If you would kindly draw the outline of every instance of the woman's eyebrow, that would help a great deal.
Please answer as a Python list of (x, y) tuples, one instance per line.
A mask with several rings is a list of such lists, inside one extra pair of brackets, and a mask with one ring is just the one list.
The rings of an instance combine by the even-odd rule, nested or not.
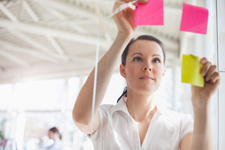
[(161, 57), (161, 55), (157, 54), (153, 54), (152, 57), (157, 56)]
[(144, 55), (141, 53), (134, 53), (131, 57), (136, 54), (138, 54), (142, 56)]

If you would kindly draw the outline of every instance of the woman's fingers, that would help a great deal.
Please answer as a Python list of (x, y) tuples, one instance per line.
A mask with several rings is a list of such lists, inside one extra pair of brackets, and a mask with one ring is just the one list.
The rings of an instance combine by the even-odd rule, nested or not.
[(216, 82), (220, 83), (221, 78), (220, 77), (219, 72), (214, 72), (214, 73), (211, 77), (211, 81), (212, 83), (216, 83)]
[(147, 3), (149, 1), (147, 0), (137, 0), (142, 3)]
[(205, 76), (207, 73), (211, 65), (211, 64), (206, 57), (203, 57), (200, 61), (201, 64), (203, 64), (203, 66), (200, 72), (202, 76)]
[(208, 62), (204, 63), (204, 64), (201, 70), (201, 75), (204, 76), (207, 74), (212, 64), (210, 63), (212, 62)]
[(135, 29), (134, 18), (133, 20), (135, 13), (131, 8), (128, 8), (127, 11), (129, 11), (130, 15), (128, 16), (127, 17), (127, 18), (131, 24), (132, 28)]
[(217, 70), (217, 66), (215, 65), (211, 65), (211, 66), (208, 71), (206, 75), (206, 76), (205, 80), (208, 81), (210, 80), (212, 76)]
[(206, 81), (210, 81), (211, 79), (211, 83), (221, 82), (219, 81), (221, 80), (218, 70), (217, 72), (217, 67), (216, 65), (212, 65), (211, 62), (208, 61), (207, 58), (205, 58), (205, 57), (201, 59), (200, 62), (202, 65), (203, 63), (203, 66), (201, 70), (201, 76), (202, 74), (203, 78), (204, 76)]
[[(203, 57), (200, 61), (201, 64), (204, 64), (209, 61), (207, 59), (206, 57)], [(192, 54), (191, 53), (191, 55), (192, 55)]]
[(115, 22), (117, 26), (118, 32), (118, 34), (129, 37), (131, 37), (131, 36), (135, 30), (137, 28), (134, 25), (134, 10), (132, 10), (132, 9), (128, 7), (128, 8), (125, 7), (127, 3), (121, 0), (119, 0), (115, 2), (113, 9), (113, 11), (117, 10), (117, 8), (119, 8), (122, 10), (120, 11), (114, 15), (113, 16)]
[[(142, 3), (147, 3), (149, 1), (147, 0), (137, 0)], [(119, 1), (128, 2), (132, 2), (136, 0), (121, 0)]]
[(116, 0), (113, 8), (113, 11), (117, 9), (120, 5), (124, 4), (126, 2), (120, 1), (118, 0), (117, 2)]

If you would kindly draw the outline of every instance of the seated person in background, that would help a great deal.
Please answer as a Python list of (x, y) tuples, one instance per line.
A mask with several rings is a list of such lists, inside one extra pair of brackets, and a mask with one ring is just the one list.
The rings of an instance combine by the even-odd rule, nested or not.
[(46, 148), (48, 150), (62, 150), (62, 147), (61, 136), (58, 129), (55, 127), (54, 127), (50, 129), (49, 128), (48, 135), (50, 139), (54, 140), (54, 143)]

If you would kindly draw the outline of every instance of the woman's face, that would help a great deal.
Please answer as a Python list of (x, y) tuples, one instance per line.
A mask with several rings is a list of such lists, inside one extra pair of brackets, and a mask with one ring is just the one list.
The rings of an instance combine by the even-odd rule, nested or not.
[(54, 139), (54, 133), (52, 131), (48, 131), (48, 136), (50, 139)]
[(124, 67), (121, 63), (120, 70), (121, 74), (126, 80), (128, 89), (132, 91), (135, 91), (139, 93), (147, 94), (151, 94), (157, 90), (161, 83), (163, 75), (164, 77), (165, 71), (163, 61), (163, 53), (161, 47), (157, 43), (153, 41), (143, 40), (137, 40), (130, 46), (129, 51), (126, 58), (126, 64)]

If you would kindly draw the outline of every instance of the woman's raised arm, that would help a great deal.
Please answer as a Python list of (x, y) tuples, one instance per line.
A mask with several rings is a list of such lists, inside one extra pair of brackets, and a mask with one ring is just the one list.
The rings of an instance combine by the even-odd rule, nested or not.
[(193, 150), (211, 150), (213, 149), (213, 145), (211, 129), (210, 108), (211, 98), (218, 88), (221, 80), (221, 78), (218, 71), (216, 66), (211, 64), (206, 58), (202, 58), (200, 62), (204, 65), (203, 66), (201, 70), (201, 74), (204, 78), (204, 87), (199, 87), (192, 85), (192, 101), (194, 116), (194, 129), (193, 133), (188, 134), (186, 137), (185, 136), (181, 142), (180, 150), (184, 150), (188, 149)]
[[(79, 94), (73, 109), (72, 113), (73, 119), (76, 124), (81, 131), (87, 134), (92, 134), (90, 133), (96, 131), (100, 125), (100, 118), (98, 113), (98, 109), (102, 101), (108, 86), (109, 82), (114, 70), (116, 62), (121, 55), (126, 46), (131, 39), (135, 29), (134, 22), (134, 11), (129, 8), (113, 16), (118, 29), (118, 33), (116, 38), (112, 45), (106, 54), (101, 59), (98, 64), (96, 94), (95, 110), (94, 115), (93, 125), (91, 125), (92, 107), (93, 89), (94, 81), (94, 77), (95, 67), (91, 72), (86, 82), (82, 88)], [(130, 0), (125, 0), (123, 1), (116, 1), (113, 10), (117, 9), (121, 5)], [(93, 127), (93, 131), (91, 131), (91, 127)]]

